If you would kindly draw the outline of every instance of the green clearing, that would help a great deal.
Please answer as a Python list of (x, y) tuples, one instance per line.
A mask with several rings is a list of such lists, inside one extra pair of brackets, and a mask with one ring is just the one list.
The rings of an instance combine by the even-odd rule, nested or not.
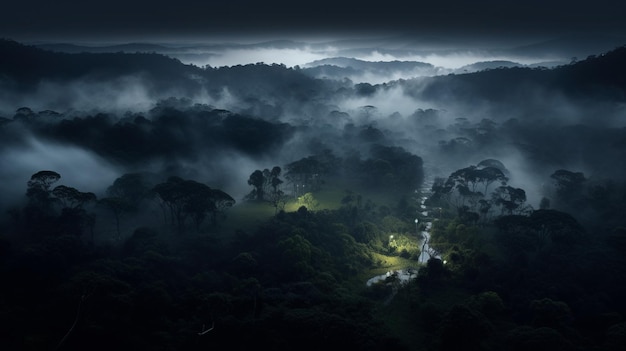
[[(334, 210), (341, 208), (343, 198), (350, 192), (355, 195), (360, 195), (363, 204), (369, 202), (375, 206), (394, 206), (398, 200), (397, 194), (372, 191), (365, 192), (364, 189), (355, 189), (353, 185), (343, 180), (338, 180), (331, 183), (326, 183), (323, 188), (312, 193), (317, 205), (311, 211)], [(252, 233), (258, 227), (273, 217), (276, 213), (275, 209), (269, 202), (241, 202), (228, 210), (226, 219), (221, 222), (218, 231), (223, 240), (227, 240), (238, 230)], [(387, 255), (373, 251), (369, 253), (377, 266), (361, 272), (348, 281), (346, 286), (357, 290), (364, 289), (366, 281), (375, 276), (383, 274), (391, 270), (396, 270), (419, 266), (418, 262), (395, 255)], [(400, 248), (406, 247), (412, 251), (413, 247), (401, 241), (411, 241), (416, 240), (412, 235), (397, 234), (394, 243)], [(304, 204), (296, 198), (291, 198), (286, 203), (284, 208), (285, 212), (295, 212)], [(415, 244), (415, 248), (419, 249), (419, 245)]]
[[(323, 210), (335, 210), (341, 207), (341, 201), (346, 196), (348, 191), (361, 195), (363, 203), (369, 201), (377, 206), (385, 205), (390, 206), (397, 204), (397, 195), (384, 192), (376, 192), (366, 189), (356, 189), (353, 184), (341, 179), (335, 179), (331, 182), (327, 182), (322, 189), (312, 192), (313, 196), (317, 203), (316, 207), (308, 210), (316, 211)], [(227, 215), (226, 219), (222, 220), (218, 229), (219, 233), (223, 235), (228, 235), (233, 233), (237, 230), (252, 231), (259, 225), (273, 217), (276, 212), (274, 207), (269, 202), (248, 202), (242, 201), (227, 211)], [(290, 198), (285, 204), (284, 210), (287, 212), (295, 212), (304, 204), (296, 198)]]
[[(408, 345), (417, 345), (424, 344), (427, 335), (415, 328), (416, 318), (415, 314), (420, 312), (409, 307), (416, 302), (408, 291), (402, 288), (388, 305), (383, 305), (382, 301), (376, 312), (396, 337), (402, 340)], [(342, 200), (347, 194), (360, 195), (361, 204), (369, 204), (376, 207), (383, 206), (393, 207), (398, 203), (399, 195), (391, 192), (375, 191), (371, 189), (356, 188), (353, 184), (341, 179), (337, 179), (325, 184), (322, 189), (312, 192), (316, 205), (309, 211), (334, 210), (339, 209), (342, 205)], [(276, 215), (276, 209), (268, 202), (248, 202), (242, 201), (227, 211), (225, 219), (221, 221), (218, 229), (219, 235), (227, 241), (238, 229), (252, 234), (261, 225)], [(371, 269), (363, 270), (344, 283), (343, 287), (357, 293), (367, 290), (366, 282), (371, 278), (391, 271), (420, 266), (417, 261), (398, 256), (371, 251), (370, 255), (376, 264)], [(413, 241), (418, 239), (411, 233), (394, 233), (394, 245), (399, 250), (406, 247), (410, 252), (421, 247)], [(455, 291), (442, 291), (439, 295), (428, 300), (443, 310), (459, 298), (466, 298)], [(295, 212), (305, 204), (292, 196), (285, 204), (284, 211), (289, 212)]]

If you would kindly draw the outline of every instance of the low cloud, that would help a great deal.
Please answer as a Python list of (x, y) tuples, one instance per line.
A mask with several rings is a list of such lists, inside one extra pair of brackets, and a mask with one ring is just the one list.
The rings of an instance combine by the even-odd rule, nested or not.
[(28, 136), (24, 146), (3, 148), (0, 154), (0, 163), (2, 170), (0, 174), (0, 191), (3, 195), (0, 207), (24, 200), (27, 182), (33, 174), (41, 170), (50, 170), (58, 173), (62, 176), (57, 185), (62, 184), (73, 187), (84, 192), (93, 192), (97, 194), (102, 194), (108, 185), (112, 184), (119, 175), (119, 170), (109, 162), (89, 151), (70, 145), (65, 145)]
[(325, 58), (333, 53), (334, 49), (326, 49), (323, 51), (314, 50), (310, 48), (255, 48), (253, 49), (229, 49), (219, 53), (215, 53), (211, 56), (206, 58), (204, 65), (209, 65), (213, 67), (231, 66), (260, 63), (273, 64), (283, 64), (288, 67), (293, 67), (297, 65), (303, 65), (309, 62)]
[[(362, 60), (375, 62), (378, 61), (392, 61), (397, 60), (422, 62), (431, 64), (436, 67), (440, 68), (440, 74), (446, 74), (451, 73), (456, 69), (478, 62), (489, 61), (511, 61), (526, 65), (530, 65), (547, 61), (546, 57), (522, 57), (510, 55), (495, 54), (485, 51), (460, 51), (438, 52), (419, 54), (406, 53), (397, 55), (382, 52), (374, 50), (367, 54), (355, 57)], [(557, 57), (550, 57), (549, 60), (558, 60), (563, 58)]]

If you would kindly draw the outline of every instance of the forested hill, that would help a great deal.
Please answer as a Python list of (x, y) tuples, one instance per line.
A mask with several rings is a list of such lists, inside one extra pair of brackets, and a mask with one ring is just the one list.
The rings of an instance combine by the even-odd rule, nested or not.
[(101, 53), (97, 54), (85, 53), (70, 54), (48, 51), (25, 45), (9, 40), (0, 40), (0, 76), (4, 82), (12, 82), (23, 88), (27, 88), (43, 80), (69, 81), (69, 80), (90, 78), (97, 79), (109, 79), (125, 75), (144, 73), (149, 75), (152, 80), (164, 82), (170, 80), (170, 83), (190, 83), (189, 75), (201, 71), (196, 67), (183, 64), (179, 61), (160, 54), (146, 53), (127, 54), (123, 53)]
[(167, 94), (179, 96), (190, 96), (204, 89), (213, 96), (218, 96), (226, 86), (232, 94), (244, 98), (253, 99), (259, 95), (274, 99), (288, 100), (294, 98), (299, 101), (313, 97), (320, 87), (320, 82), (284, 65), (255, 64), (216, 68), (207, 67), (203, 68), (192, 65), (183, 64), (178, 60), (158, 53), (65, 53), (49, 51), (7, 40), (0, 40), (0, 85), (7, 89), (18, 89), (22, 91), (35, 91), (41, 82), (65, 83), (78, 81), (92, 83), (101, 83), (125, 77), (134, 77), (143, 81), (158, 98), (167, 98)]
[(626, 62), (626, 45), (609, 52), (596, 56), (591, 56), (584, 60), (551, 69), (543, 68), (516, 67), (485, 70), (472, 73), (432, 77), (425, 79), (413, 79), (402, 83), (406, 90), (416, 97), (425, 98), (431, 100), (445, 100), (459, 102), (466, 102), (478, 99), (492, 102), (509, 103), (514, 102), (522, 97), (538, 91), (542, 92), (559, 93), (571, 98), (596, 98), (621, 101), (626, 100), (626, 68), (622, 62)]
[[(302, 70), (289, 68), (283, 65), (250, 64), (216, 68), (187, 65), (165, 55), (153, 53), (63, 53), (49, 51), (7, 40), (0, 40), (0, 83), (6, 88), (34, 89), (41, 81), (106, 80), (122, 76), (139, 75), (150, 82), (156, 91), (175, 88), (187, 94), (203, 89), (217, 96), (227, 86), (236, 95), (247, 98), (260, 94), (272, 99), (293, 100), (299, 102), (310, 101), (337, 91), (337, 85), (310, 77)], [(545, 68), (516, 67), (492, 69), (471, 73), (411, 79), (398, 82), (413, 97), (435, 101), (470, 101), (475, 99), (507, 103), (517, 99), (533, 90), (559, 92), (571, 97), (591, 97), (622, 101), (626, 98), (626, 68), (622, 63), (626, 61), (626, 47), (622, 46), (608, 52), (566, 65), (550, 69)], [(379, 89), (386, 88), (387, 83), (375, 86)]]

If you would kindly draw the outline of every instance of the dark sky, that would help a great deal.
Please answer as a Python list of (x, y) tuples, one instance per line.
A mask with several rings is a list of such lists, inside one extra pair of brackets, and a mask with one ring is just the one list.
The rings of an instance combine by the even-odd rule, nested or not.
[(207, 39), (232, 38), (312, 36), (352, 35), (361, 33), (414, 32), (425, 34), (468, 36), (513, 36), (595, 30), (623, 33), (626, 27), (626, 6), (623, 1), (596, 0), (592, 1), (542, 0), (518, 1), (470, 0), (402, 1), (397, 0), (331, 1), (242, 0), (206, 1), (193, 0), (153, 1), (110, 0), (98, 2), (71, 0), (26, 0), (6, 2), (0, 14), (0, 36), (20, 40), (127, 40), (173, 38), (203, 38)]

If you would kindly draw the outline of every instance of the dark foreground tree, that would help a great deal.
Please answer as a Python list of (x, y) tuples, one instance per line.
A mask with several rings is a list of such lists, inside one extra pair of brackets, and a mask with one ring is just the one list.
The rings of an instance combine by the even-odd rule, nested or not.
[(284, 182), (280, 177), (282, 170), (279, 166), (274, 166), (271, 170), (267, 169), (261, 170), (255, 170), (250, 176), (247, 183), (255, 188), (247, 195), (247, 199), (259, 201), (269, 201), (274, 205), (281, 198), (282, 192), (279, 186)]
[(151, 190), (152, 186), (144, 173), (127, 173), (116, 179), (112, 185), (108, 187), (106, 192), (108, 196), (123, 199), (129, 206), (128, 210), (137, 210), (144, 199), (146, 199), (152, 195)]
[(264, 200), (264, 187), (266, 182), (266, 178), (261, 170), (255, 170), (250, 176), (248, 180), (248, 184), (254, 187), (254, 188), (249, 197), (255, 199), (258, 201)]
[(54, 206), (56, 200), (52, 194), (51, 186), (61, 178), (60, 174), (56, 172), (47, 170), (42, 170), (32, 175), (30, 179), (27, 183), (27, 188), (26, 195), (28, 202), (23, 209), (23, 217), (20, 222), (25, 232), (31, 235), (39, 235), (50, 232), (51, 229), (56, 226), (55, 221), (56, 212)]
[(42, 170), (32, 175), (27, 184), (27, 190), (26, 195), (29, 200), (29, 205), (35, 206), (45, 211), (50, 211), (54, 201), (52, 196), (51, 185), (58, 181), (61, 177), (59, 173), (47, 170)]

